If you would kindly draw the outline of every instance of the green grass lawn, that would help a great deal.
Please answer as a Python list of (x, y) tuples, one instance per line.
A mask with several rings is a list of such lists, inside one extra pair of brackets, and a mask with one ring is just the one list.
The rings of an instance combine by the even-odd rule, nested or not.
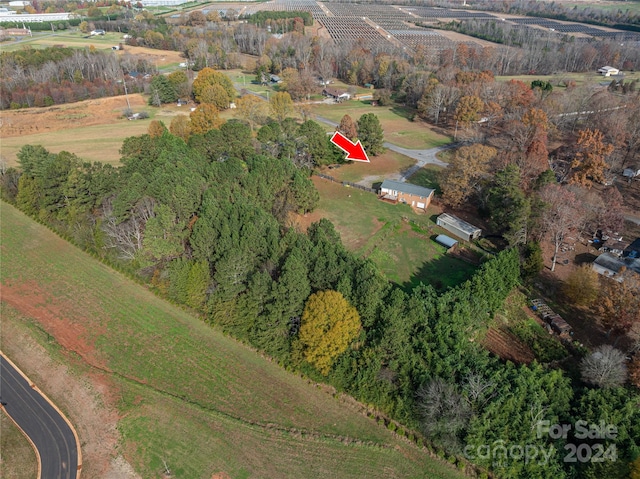
[(27, 39), (17, 42), (3, 44), (2, 51), (10, 51), (19, 50), (27, 46), (35, 48), (41, 48), (50, 47), (56, 45), (64, 45), (65, 47), (82, 48), (92, 45), (101, 50), (109, 49), (113, 46), (117, 45), (123, 41), (123, 34), (118, 32), (108, 32), (104, 35), (100, 35), (88, 37), (88, 35), (83, 33), (78, 30), (62, 30), (53, 35), (49, 32), (40, 32), (34, 33), (32, 38)]
[[(604, 77), (596, 72), (590, 72), (588, 73), (563, 73), (551, 75), (524, 75), (502, 76), (496, 77), (496, 80), (505, 82), (513, 79), (522, 81), (529, 86), (533, 80), (541, 80), (551, 82), (554, 88), (565, 88), (565, 82), (570, 80), (575, 81), (577, 86), (586, 85), (596, 85), (605, 82), (610, 83), (612, 79)], [(623, 72), (625, 76), (625, 81), (640, 80), (640, 72)]]
[[(441, 289), (461, 283), (473, 274), (475, 267), (463, 261), (445, 254), (445, 248), (437, 244), (432, 238), (441, 232), (431, 219), (429, 214), (417, 214), (407, 205), (399, 204), (395, 205), (378, 200), (376, 195), (353, 188), (348, 188), (319, 178), (314, 181), (320, 193), (320, 203), (316, 214), (329, 219), (333, 222), (347, 247), (362, 256), (371, 258), (381, 269), (389, 280), (408, 288), (423, 282), (431, 284)], [(403, 221), (402, 217), (414, 221), (415, 225)]]
[[(38, 338), (49, 344), (48, 350), (59, 350), (58, 360), (97, 365), (108, 380), (109, 396), (118, 398), (120, 450), (142, 477), (159, 477), (166, 461), (174, 477), (207, 478), (222, 471), (233, 477), (405, 477), (460, 478), (464, 476), (441, 462), (436, 462), (415, 446), (398, 438), (354, 409), (220, 333), (198, 319), (160, 299), (147, 290), (90, 257), (3, 202), (0, 282), (3, 288), (3, 321), (14, 321), (39, 332)], [(354, 439), (348, 446), (344, 438)]]
[(433, 131), (427, 123), (418, 120), (413, 122), (409, 119), (413, 117), (413, 111), (404, 107), (394, 106), (383, 107), (379, 106), (375, 107), (371, 105), (369, 100), (359, 101), (357, 99), (337, 104), (319, 104), (313, 105), (313, 113), (339, 123), (344, 114), (349, 114), (356, 121), (362, 114), (373, 113), (377, 115), (384, 130), (385, 140), (406, 148), (417, 149), (426, 149), (444, 145), (451, 142), (450, 138)]
[(21, 431), (13, 422), (4, 411), (0, 411), (0, 477), (16, 479), (30, 479), (37, 476), (38, 469), (36, 455), (31, 445)]
[(443, 169), (444, 168), (436, 165), (426, 165), (408, 178), (407, 182), (417, 185), (436, 190), (436, 194), (439, 195), (442, 193), (440, 188), (438, 176)]

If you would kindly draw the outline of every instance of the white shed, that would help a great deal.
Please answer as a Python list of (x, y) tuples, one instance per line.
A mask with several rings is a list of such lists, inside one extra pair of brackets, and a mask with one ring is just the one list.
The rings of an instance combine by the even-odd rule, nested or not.
[(640, 168), (637, 166), (632, 166), (634, 167), (629, 167), (624, 169), (623, 174), (624, 177), (632, 178), (638, 176), (640, 176)]
[(458, 237), (468, 241), (476, 239), (481, 235), (482, 230), (479, 228), (453, 215), (444, 213), (437, 217), (437, 225), (449, 231)]
[(599, 73), (606, 77), (612, 76), (613, 75), (617, 75), (620, 73), (619, 69), (609, 66), (604, 66), (598, 70)]

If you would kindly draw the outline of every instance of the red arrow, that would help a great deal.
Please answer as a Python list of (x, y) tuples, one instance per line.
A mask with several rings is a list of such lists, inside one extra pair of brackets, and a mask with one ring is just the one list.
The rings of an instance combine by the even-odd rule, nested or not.
[(365, 162), (370, 162), (370, 161), (359, 139), (355, 144), (351, 141), (340, 132), (336, 131), (333, 135), (330, 140), (333, 144), (347, 153), (346, 159), (349, 160)]

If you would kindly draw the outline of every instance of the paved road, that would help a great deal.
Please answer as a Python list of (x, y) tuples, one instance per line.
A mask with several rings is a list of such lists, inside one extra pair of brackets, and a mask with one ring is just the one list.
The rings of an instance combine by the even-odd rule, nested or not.
[(41, 479), (75, 479), (78, 475), (78, 453), (76, 440), (72, 430), (61, 415), (41, 394), (31, 387), (29, 382), (0, 354), (0, 396), (5, 404), (4, 408), (8, 414), (20, 427), (27, 434), (38, 450), (41, 462)]
[[(404, 148), (389, 142), (384, 142), (384, 146), (390, 150), (401, 154), (416, 160), (416, 164), (401, 175), (399, 180), (403, 182), (421, 168), (428, 164), (432, 164), (447, 168), (448, 164), (439, 160), (436, 156), (436, 154), (447, 149), (459, 146), (455, 143), (439, 147), (428, 149), (412, 149)], [(338, 123), (327, 118), (316, 115), (315, 120), (333, 127), (337, 127)], [(249, 91), (248, 93), (267, 100), (265, 96)], [(237, 83), (234, 85), (238, 91), (243, 88)]]

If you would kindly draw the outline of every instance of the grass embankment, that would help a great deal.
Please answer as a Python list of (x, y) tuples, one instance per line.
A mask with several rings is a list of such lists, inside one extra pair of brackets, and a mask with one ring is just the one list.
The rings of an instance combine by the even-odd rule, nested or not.
[[(400, 439), (351, 407), (216, 331), (198, 319), (154, 296), (151, 292), (106, 267), (6, 204), (2, 204), (2, 268), (0, 272), (4, 300), (35, 328), (45, 331), (48, 342), (58, 344), (63, 360), (82, 363), (88, 379), (100, 373), (106, 380), (104, 401), (111, 397), (118, 409), (122, 453), (143, 477), (160, 477), (166, 463), (175, 477), (205, 478), (222, 471), (233, 477), (424, 477), (454, 478), (462, 476), (446, 465), (428, 458), (422, 450)], [(11, 314), (8, 321), (22, 321)]]
[(35, 453), (31, 445), (20, 430), (6, 414), (2, 411), (0, 414), (0, 478), (25, 479), (30, 479), (37, 476), (37, 461)]
[[(362, 256), (371, 258), (380, 268), (389, 280), (408, 288), (416, 285), (421, 281), (442, 288), (456, 285), (469, 278), (476, 268), (461, 260), (445, 254), (445, 248), (436, 243), (431, 238), (443, 231), (435, 225), (429, 214), (417, 214), (408, 205), (387, 203), (377, 199), (376, 195), (353, 188), (346, 188), (338, 184), (314, 177), (314, 183), (320, 194), (320, 202), (318, 208), (307, 220), (312, 221), (325, 217), (332, 221), (341, 235), (342, 240), (349, 249)], [(414, 222), (410, 224), (402, 219), (403, 217)]]
[(426, 149), (449, 144), (451, 139), (432, 130), (427, 123), (418, 120), (411, 121), (414, 112), (407, 108), (396, 106), (371, 106), (370, 100), (352, 100), (337, 104), (319, 104), (313, 105), (313, 113), (339, 123), (344, 115), (349, 114), (356, 121), (362, 114), (373, 113), (378, 116), (384, 131), (385, 141), (410, 149)]

